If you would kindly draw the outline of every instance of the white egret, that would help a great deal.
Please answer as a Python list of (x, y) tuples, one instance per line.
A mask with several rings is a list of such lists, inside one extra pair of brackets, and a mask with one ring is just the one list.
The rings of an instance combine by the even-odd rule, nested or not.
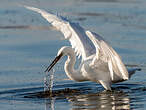
[[(40, 14), (59, 31), (61, 31), (64, 35), (65, 39), (68, 39), (70, 42), (72, 47), (65, 46), (60, 49), (55, 59), (47, 69), (46, 71), (50, 71), (52, 67), (56, 64), (59, 59), (64, 56), (67, 55), (68, 57), (67, 61), (65, 63), (65, 71), (67, 75), (71, 80), (80, 81), (91, 81), (99, 83), (107, 90), (111, 90), (111, 84), (123, 81), (128, 80), (131, 76), (137, 69), (133, 69), (129, 70), (129, 74), (128, 72), (120, 57), (111, 46), (107, 44), (107, 43), (102, 37), (95, 33), (84, 29), (77, 23), (75, 23), (71, 22), (64, 18), (64, 17), (52, 14), (40, 9), (32, 7), (26, 6), (25, 6), (27, 9), (32, 10)], [(78, 69), (74, 69), (74, 67), (76, 60), (76, 56), (80, 56), (82, 57), (82, 61)]]

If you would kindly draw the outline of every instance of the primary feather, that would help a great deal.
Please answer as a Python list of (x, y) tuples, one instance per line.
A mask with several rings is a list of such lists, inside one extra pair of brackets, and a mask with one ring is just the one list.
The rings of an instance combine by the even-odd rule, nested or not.
[(41, 10), (37, 8), (25, 6), (26, 8), (34, 11), (39, 13), (50, 23), (58, 30), (62, 32), (64, 35), (65, 39), (68, 39), (70, 42), (72, 46), (75, 50), (77, 54), (78, 55), (80, 56), (81, 55), (84, 61), (88, 56), (89, 56), (96, 52), (95, 49), (95, 48), (91, 41), (86, 34), (85, 30), (80, 26), (79, 25), (78, 23), (74, 23), (70, 22), (62, 17), (60, 16), (54, 15), (43, 10)]

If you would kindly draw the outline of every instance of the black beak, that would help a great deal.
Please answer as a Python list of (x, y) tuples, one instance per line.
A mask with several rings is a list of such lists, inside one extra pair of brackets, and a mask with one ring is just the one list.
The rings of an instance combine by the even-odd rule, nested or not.
[(62, 56), (63, 54), (61, 52), (61, 54), (57, 56), (47, 68), (45, 71), (45, 72), (49, 72), (52, 68), (59, 60)]

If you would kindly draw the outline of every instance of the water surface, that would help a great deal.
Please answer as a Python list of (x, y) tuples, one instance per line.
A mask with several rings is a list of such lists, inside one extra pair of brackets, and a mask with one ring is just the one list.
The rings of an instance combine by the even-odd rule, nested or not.
[[(82, 110), (109, 109), (117, 110), (124, 109), (124, 110), (131, 109), (135, 109), (142, 110), (146, 109), (146, 83), (145, 79), (146, 67), (146, 30), (146, 0), (30, 0), (12, 0), (14, 1), (6, 0), (2, 0), (0, 4), (0, 105), (1, 109), (6, 110), (51, 110)], [(54, 86), (52, 91), (63, 91), (67, 90), (76, 91), (72, 93), (60, 94), (51, 98), (47, 97), (41, 97), (43, 93), (44, 87), (43, 80), (45, 75), (44, 71), (56, 55), (58, 50), (65, 45), (70, 45), (68, 41), (63, 40), (63, 35), (59, 32), (55, 31), (40, 15), (31, 11), (25, 9), (20, 5), (27, 5), (45, 9), (54, 13), (59, 13), (74, 22), (78, 22), (86, 29), (92, 30), (105, 38), (116, 50), (122, 57), (124, 63), (130, 67), (135, 67), (142, 68), (142, 71), (138, 72), (128, 81), (113, 85), (113, 92), (105, 92), (102, 86), (98, 84), (90, 82), (85, 82), (79, 83), (68, 80), (63, 69), (64, 62), (67, 58), (63, 58), (55, 67)]]

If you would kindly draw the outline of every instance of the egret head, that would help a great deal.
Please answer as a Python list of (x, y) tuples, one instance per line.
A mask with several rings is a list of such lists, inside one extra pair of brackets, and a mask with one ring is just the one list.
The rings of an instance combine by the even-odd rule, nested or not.
[(73, 54), (74, 54), (74, 52), (72, 48), (68, 46), (63, 46), (58, 52), (57, 56), (61, 55), (62, 53), (62, 56)]
[(52, 68), (61, 58), (62, 57), (66, 55), (73, 54), (73, 49), (71, 47), (65, 46), (63, 47), (59, 50), (57, 55), (50, 65), (49, 65), (45, 71), (46, 73), (48, 71), (49, 72)]

